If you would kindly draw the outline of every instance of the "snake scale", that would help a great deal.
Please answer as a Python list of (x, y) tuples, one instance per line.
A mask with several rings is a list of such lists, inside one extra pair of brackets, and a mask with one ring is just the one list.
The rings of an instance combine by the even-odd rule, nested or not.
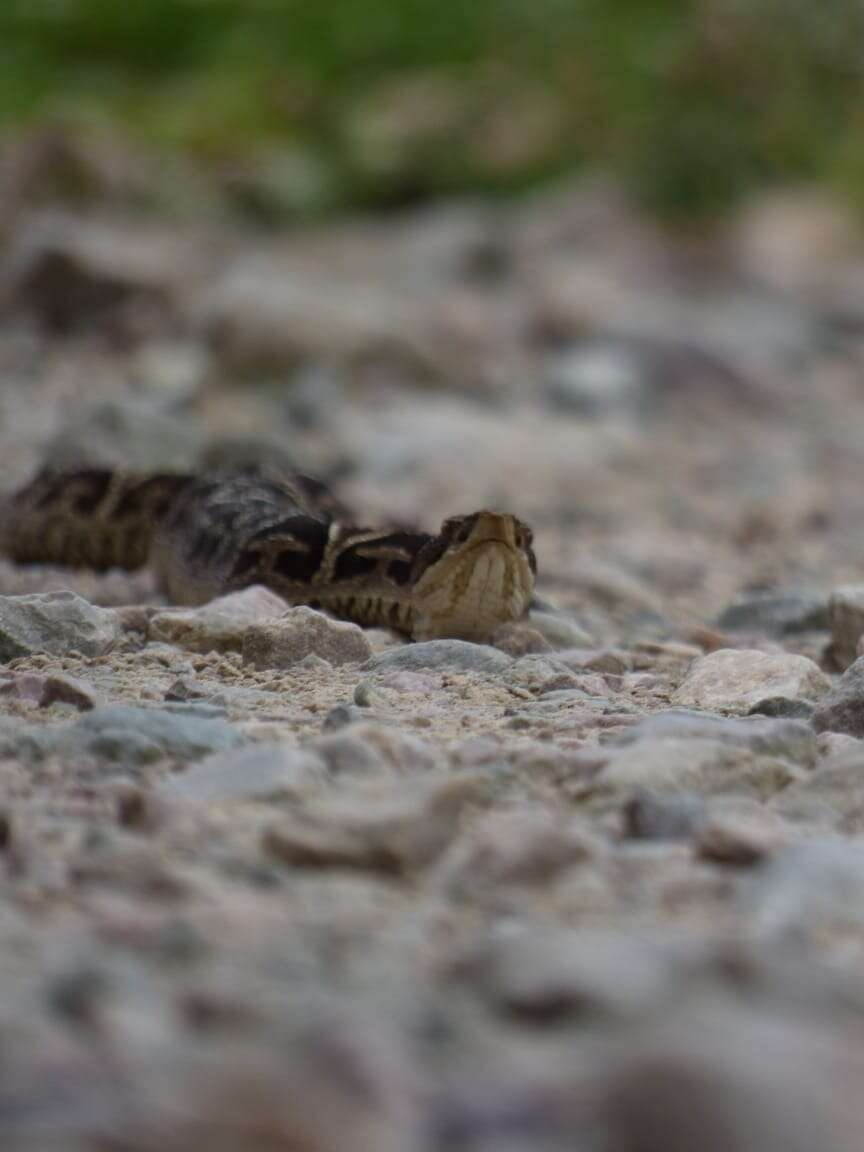
[(537, 570), (530, 528), (511, 514), (484, 510), (446, 520), (437, 534), (399, 529), (356, 527), (323, 482), (301, 474), (275, 479), (257, 472), (134, 474), (96, 468), (61, 470), (46, 468), (8, 499), (0, 515), (0, 551), (13, 561), (105, 569), (153, 566), (166, 597), (176, 604), (197, 604), (253, 584), (264, 584), (292, 604), (307, 604), (361, 624), (388, 626), (417, 640), (448, 637), (487, 641), (498, 626), (526, 615)]

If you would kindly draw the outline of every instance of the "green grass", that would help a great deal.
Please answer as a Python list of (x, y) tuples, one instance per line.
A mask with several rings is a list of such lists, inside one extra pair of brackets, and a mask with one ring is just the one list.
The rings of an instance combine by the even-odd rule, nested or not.
[(386, 204), (453, 191), (509, 191), (586, 162), (612, 168), (655, 210), (669, 216), (701, 215), (721, 209), (757, 184), (812, 177), (832, 182), (864, 200), (864, 163), (859, 159), (864, 110), (864, 72), (857, 57), (864, 38), (864, 8), (855, 0), (261, 0), (3, 0), (0, 4), (0, 124), (17, 125), (43, 119), (113, 126), (150, 141), (178, 146), (214, 159), (293, 155), (317, 169), (327, 202)]

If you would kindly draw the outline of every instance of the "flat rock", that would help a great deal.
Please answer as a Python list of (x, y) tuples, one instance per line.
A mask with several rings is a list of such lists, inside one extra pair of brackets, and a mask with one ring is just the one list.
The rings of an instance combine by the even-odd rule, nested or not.
[(709, 715), (701, 712), (681, 710), (672, 710), (654, 714), (623, 732), (615, 742), (621, 746), (658, 739), (703, 739), (751, 749), (756, 753), (784, 757), (806, 767), (814, 767), (819, 759), (818, 737), (809, 724), (799, 720), (776, 719), (758, 716), (742, 718)]
[(436, 748), (405, 732), (376, 723), (362, 720), (336, 730), (327, 732), (310, 742), (308, 747), (324, 761), (329, 771), (337, 777), (348, 774), (371, 775), (383, 772), (401, 775), (427, 772), (442, 765), (442, 755)]
[(15, 751), (28, 758), (37, 760), (53, 755), (64, 758), (85, 756), (120, 764), (141, 764), (164, 758), (190, 760), (238, 747), (245, 742), (245, 737), (217, 714), (189, 708), (185, 711), (120, 705), (97, 707), (75, 723), (46, 727), (31, 727), (16, 735)]
[(62, 655), (75, 651), (89, 657), (102, 655), (116, 645), (122, 634), (117, 614), (113, 610), (96, 607), (69, 590), (17, 596), (0, 597), (0, 662), (6, 662), (18, 657), (36, 654)]
[(864, 657), (860, 657), (852, 664), (826, 695), (821, 700), (812, 718), (813, 727), (818, 731), (840, 733), (859, 738), (864, 737)]
[(150, 640), (168, 643), (199, 653), (241, 651), (249, 626), (283, 617), (287, 606), (283, 599), (263, 586), (255, 586), (218, 598), (199, 608), (169, 608), (158, 611), (149, 621), (148, 636)]
[(718, 616), (716, 623), (719, 628), (726, 631), (762, 632), (774, 636), (785, 636), (807, 631), (826, 630), (829, 626), (829, 614), (828, 599), (824, 593), (806, 589), (787, 589), (778, 588), (743, 593)]
[(0, 695), (28, 701), (40, 708), (46, 708), (56, 703), (67, 704), (81, 711), (88, 711), (95, 707), (98, 702), (98, 697), (93, 686), (86, 682), (61, 673), (45, 676), (34, 673), (21, 672), (12, 674), (9, 678), (0, 677)]
[(441, 854), (458, 832), (460, 814), (465, 806), (482, 799), (486, 793), (485, 782), (472, 774), (461, 774), (414, 788), (411, 794), (395, 798), (357, 798), (353, 801), (306, 808), (300, 813), (274, 825), (264, 833), (264, 849), (279, 861), (295, 868), (345, 868), (400, 873), (426, 867)]
[(375, 671), (384, 670), (404, 670), (415, 671), (433, 669), (497, 673), (509, 668), (513, 660), (508, 655), (490, 646), (452, 639), (442, 639), (417, 643), (380, 653), (367, 662), (365, 670)]
[(306, 657), (315, 656), (333, 665), (367, 661), (371, 654), (372, 649), (361, 628), (354, 624), (336, 620), (305, 606), (288, 609), (280, 618), (250, 625), (246, 628), (242, 646), (244, 664), (268, 668), (284, 668), (297, 664)]
[(834, 590), (828, 601), (828, 619), (832, 637), (829, 652), (833, 664), (840, 668), (844, 669), (854, 662), (858, 655), (858, 646), (864, 631), (864, 584), (843, 586)]
[(722, 649), (694, 660), (680, 688), (673, 696), (672, 703), (687, 708), (742, 714), (753, 712), (765, 701), (781, 698), (793, 701), (817, 701), (830, 689), (830, 681), (812, 660), (798, 655), (742, 649)]
[(311, 752), (283, 744), (253, 746), (209, 756), (182, 772), (169, 777), (156, 787), (157, 793), (203, 803), (250, 799), (267, 799), (278, 796), (298, 796), (309, 783), (324, 774), (324, 763)]

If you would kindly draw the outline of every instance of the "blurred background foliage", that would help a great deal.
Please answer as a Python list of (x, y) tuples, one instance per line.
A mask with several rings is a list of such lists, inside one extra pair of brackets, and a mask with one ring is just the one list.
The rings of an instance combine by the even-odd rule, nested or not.
[(220, 163), (254, 161), (292, 201), (315, 209), (363, 205), (398, 205), (448, 192), (508, 192), (581, 165), (612, 169), (654, 210), (669, 217), (700, 216), (723, 208), (750, 189), (772, 182), (804, 179), (831, 182), (864, 208), (864, 4), (859, 0), (3, 0), (0, 4), (0, 124), (11, 128), (41, 120), (97, 127), (107, 125), (160, 144), (176, 145)]

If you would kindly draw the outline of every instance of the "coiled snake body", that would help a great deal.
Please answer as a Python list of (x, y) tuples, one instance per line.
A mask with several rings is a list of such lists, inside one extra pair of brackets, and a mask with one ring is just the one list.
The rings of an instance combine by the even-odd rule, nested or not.
[(303, 474), (278, 480), (248, 471), (234, 474), (132, 474), (96, 468), (65, 471), (46, 469), (13, 495), (0, 513), (0, 551), (16, 562), (133, 569), (152, 563), (167, 597), (177, 604), (197, 604), (255, 583), (266, 585), (290, 603), (320, 607), (361, 624), (390, 626), (418, 640), (445, 637), (487, 640), (499, 625), (519, 619), (528, 611), (536, 570), (530, 528), (509, 513), (482, 511), (446, 520), (437, 534), (353, 526), (324, 484)]

